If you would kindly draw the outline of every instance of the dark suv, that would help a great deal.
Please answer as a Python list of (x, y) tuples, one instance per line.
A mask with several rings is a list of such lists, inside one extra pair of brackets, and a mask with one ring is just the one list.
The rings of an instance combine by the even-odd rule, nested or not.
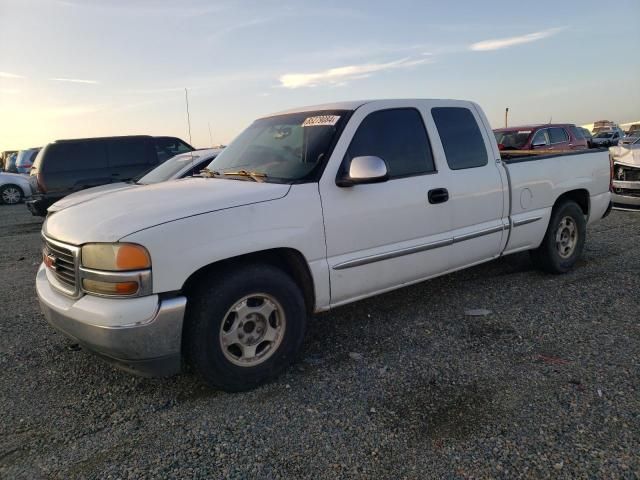
[(178, 154), (195, 150), (188, 143), (174, 137), (130, 136), (91, 138), (87, 139), (59, 140), (49, 144), (39, 152), (31, 169), (30, 176), (35, 193), (26, 205), (34, 215), (45, 216), (50, 205), (67, 195), (76, 191), (113, 182), (126, 181)]

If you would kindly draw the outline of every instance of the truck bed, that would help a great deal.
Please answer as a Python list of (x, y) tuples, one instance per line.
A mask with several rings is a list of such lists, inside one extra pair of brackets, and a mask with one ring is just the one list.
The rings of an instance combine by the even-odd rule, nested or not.
[(588, 223), (601, 218), (608, 207), (610, 174), (609, 152), (605, 149), (592, 149), (581, 151), (565, 152), (542, 155), (534, 155), (504, 159), (503, 163), (507, 172), (511, 193), (510, 209), (509, 216), (512, 227), (505, 253), (534, 248), (542, 239), (546, 230), (540, 228), (540, 224), (548, 225), (554, 203), (563, 193), (576, 190), (584, 192), (584, 207), (588, 212)]

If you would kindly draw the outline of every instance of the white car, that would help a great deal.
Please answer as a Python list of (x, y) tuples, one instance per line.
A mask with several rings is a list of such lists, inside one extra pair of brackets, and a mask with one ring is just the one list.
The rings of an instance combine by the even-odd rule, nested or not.
[(596, 150), (502, 160), (491, 127), (480, 107), (469, 101), (409, 99), (349, 102), (295, 109), (256, 120), (209, 165), (206, 176), (117, 191), (80, 203), (49, 216), (43, 225), (44, 257), (35, 282), (43, 314), (52, 325), (90, 350), (129, 370), (149, 375), (178, 373), (184, 357), (210, 385), (230, 391), (250, 389), (277, 375), (295, 358), (303, 340), (307, 318), (313, 314), (513, 253), (529, 250), (536, 265), (551, 273), (569, 272), (583, 252), (588, 226), (610, 212), (610, 165), (608, 152)]
[(27, 175), (4, 172), (0, 171), (0, 203), (9, 204), (15, 204), (19, 203), (32, 195), (32, 189)]
[(640, 211), (640, 136), (632, 143), (609, 148), (613, 161), (613, 179), (612, 200), (615, 208), (621, 210), (629, 210)]
[(170, 180), (184, 178), (196, 175), (210, 163), (223, 149), (203, 149), (174, 156), (140, 176), (136, 180), (129, 182), (117, 182), (91, 188), (73, 193), (56, 202), (47, 209), (48, 215), (76, 204), (81, 203), (117, 190), (124, 190), (157, 183)]

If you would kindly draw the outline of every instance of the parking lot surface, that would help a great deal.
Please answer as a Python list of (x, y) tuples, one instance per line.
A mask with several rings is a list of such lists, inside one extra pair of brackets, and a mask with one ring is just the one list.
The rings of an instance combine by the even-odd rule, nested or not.
[[(614, 211), (607, 219), (589, 228), (584, 256), (572, 273), (556, 277), (534, 271), (525, 252), (332, 311), (312, 319), (299, 361), (274, 382), (249, 393), (229, 394), (208, 389), (190, 372), (168, 379), (142, 379), (124, 373), (87, 354), (48, 326), (39, 310), (33, 282), (39, 262), (41, 220), (31, 216), (23, 205), (0, 206), (0, 478), (346, 478), (638, 478), (640, 474), (640, 213)], [(489, 309), (487, 315), (465, 316), (468, 309)]]

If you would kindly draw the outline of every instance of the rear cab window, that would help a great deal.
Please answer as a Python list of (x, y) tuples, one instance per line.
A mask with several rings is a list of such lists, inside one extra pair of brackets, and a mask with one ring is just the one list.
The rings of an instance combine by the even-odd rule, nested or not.
[(467, 107), (435, 107), (430, 110), (440, 137), (448, 165), (451, 170), (474, 168), (485, 166), (488, 162), (487, 148), (477, 122), (473, 114)]
[(423, 120), (419, 111), (413, 108), (400, 108), (373, 112), (366, 117), (359, 126), (350, 144), (343, 162), (343, 169), (347, 168), (352, 159), (359, 156), (378, 156), (386, 162), (390, 179), (436, 172), (431, 148)]

